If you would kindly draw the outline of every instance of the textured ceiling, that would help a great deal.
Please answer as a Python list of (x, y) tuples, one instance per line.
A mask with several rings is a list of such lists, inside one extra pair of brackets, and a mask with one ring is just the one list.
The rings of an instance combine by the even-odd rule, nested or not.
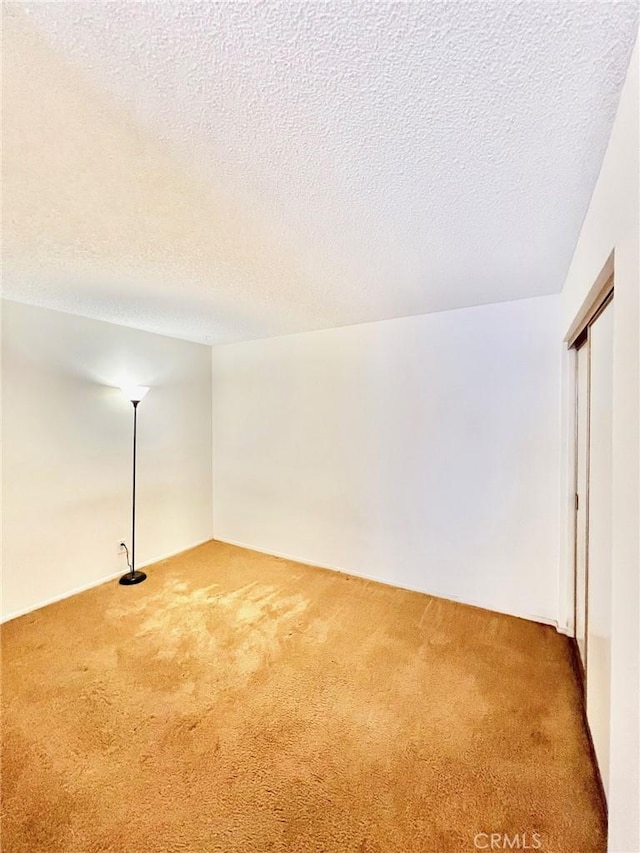
[(556, 292), (561, 287), (601, 163), (637, 29), (637, 2), (540, 2), (142, 3), (113, 1), (6, 4), (4, 27), (4, 289), (8, 297), (201, 341), (224, 342), (369, 321)]

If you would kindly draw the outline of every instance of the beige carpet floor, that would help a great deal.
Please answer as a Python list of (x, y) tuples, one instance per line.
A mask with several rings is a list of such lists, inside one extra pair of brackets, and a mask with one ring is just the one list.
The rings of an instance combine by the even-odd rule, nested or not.
[(605, 828), (567, 640), (548, 627), (213, 542), (153, 566), (144, 585), (126, 588), (112, 582), (7, 623), (2, 627), (3, 849), (6, 853), (103, 853), (294, 851), (298, 853), (465, 853), (488, 848), (493, 832), (545, 853), (602, 853)]

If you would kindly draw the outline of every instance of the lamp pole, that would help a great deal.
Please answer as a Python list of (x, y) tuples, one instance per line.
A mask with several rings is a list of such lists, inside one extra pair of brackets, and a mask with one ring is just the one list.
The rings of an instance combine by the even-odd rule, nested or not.
[(147, 576), (144, 572), (135, 570), (135, 547), (136, 525), (136, 473), (137, 439), (137, 408), (141, 399), (142, 399), (149, 389), (141, 387), (122, 389), (124, 393), (133, 405), (133, 412), (134, 416), (133, 423), (132, 490), (132, 518), (130, 571), (119, 579), (119, 583), (123, 585), (134, 585), (140, 583), (145, 580)]

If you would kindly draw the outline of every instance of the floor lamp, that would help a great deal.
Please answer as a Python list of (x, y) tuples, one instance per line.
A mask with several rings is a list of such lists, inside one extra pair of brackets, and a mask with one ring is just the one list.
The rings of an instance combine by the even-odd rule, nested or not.
[(132, 585), (140, 583), (146, 579), (147, 575), (143, 572), (135, 570), (135, 546), (136, 524), (136, 457), (137, 435), (137, 407), (149, 390), (146, 386), (129, 386), (121, 388), (123, 395), (132, 403), (134, 416), (133, 429), (132, 508), (131, 551), (129, 565), (130, 571), (119, 579), (119, 583), (123, 585)]

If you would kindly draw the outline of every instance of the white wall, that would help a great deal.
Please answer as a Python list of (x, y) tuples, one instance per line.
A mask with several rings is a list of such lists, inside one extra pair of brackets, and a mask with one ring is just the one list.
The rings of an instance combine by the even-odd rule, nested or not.
[(552, 296), (232, 345), (214, 347), (214, 534), (216, 538), (519, 615), (553, 621), (557, 616), (561, 345), (559, 297)]
[(138, 409), (138, 487), (137, 564), (143, 564), (211, 538), (211, 360), (209, 347), (4, 300), (2, 313), (3, 447), (3, 613), (6, 618), (127, 569), (124, 559), (117, 554), (117, 539), (123, 536), (130, 542), (132, 407), (114, 387), (127, 378), (152, 388)]
[[(636, 45), (606, 155), (561, 296), (564, 331), (568, 329), (611, 251), (615, 249), (614, 278), (613, 480), (612, 611), (611, 670), (611, 728), (609, 790), (610, 852), (635, 853), (640, 849), (640, 705), (639, 677), (640, 663), (640, 488), (640, 417), (640, 306), (639, 131), (638, 44)], [(572, 570), (570, 549), (566, 549), (562, 593), (566, 591)], [(573, 388), (567, 378), (564, 398), (570, 400)], [(572, 487), (569, 480), (564, 507), (569, 508)]]

